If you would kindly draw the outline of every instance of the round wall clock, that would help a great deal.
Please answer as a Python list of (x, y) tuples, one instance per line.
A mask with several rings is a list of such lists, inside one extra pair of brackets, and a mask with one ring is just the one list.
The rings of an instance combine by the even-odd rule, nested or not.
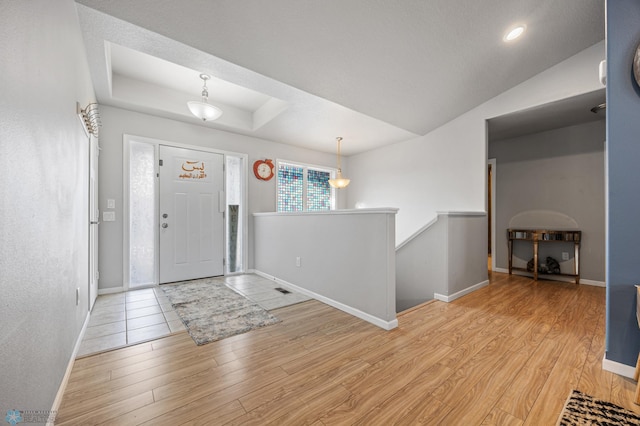
[(254, 162), (253, 167), (254, 174), (256, 178), (261, 180), (268, 181), (273, 178), (274, 174), (274, 165), (271, 159), (267, 159), (263, 160), (258, 160)]

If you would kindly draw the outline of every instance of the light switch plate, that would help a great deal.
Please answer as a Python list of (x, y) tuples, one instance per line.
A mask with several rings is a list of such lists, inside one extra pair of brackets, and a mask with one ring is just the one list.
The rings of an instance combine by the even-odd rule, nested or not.
[(107, 208), (112, 209), (116, 208), (115, 207), (115, 199), (107, 199)]
[(106, 222), (111, 221), (115, 221), (115, 212), (113, 211), (104, 211), (103, 214), (103, 221)]

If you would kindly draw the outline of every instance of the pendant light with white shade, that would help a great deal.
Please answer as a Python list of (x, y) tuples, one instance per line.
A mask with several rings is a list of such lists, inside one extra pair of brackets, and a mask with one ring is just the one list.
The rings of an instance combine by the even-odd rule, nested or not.
[(192, 114), (203, 121), (211, 121), (219, 118), (222, 114), (222, 109), (208, 103), (208, 92), (206, 84), (211, 77), (206, 74), (200, 74), (200, 78), (205, 82), (202, 89), (202, 101), (191, 101), (187, 102), (187, 106)]
[(337, 137), (337, 175), (335, 179), (329, 179), (329, 183), (331, 187), (338, 189), (342, 189), (348, 186), (351, 180), (342, 176), (341, 167), (341, 145), (342, 137)]

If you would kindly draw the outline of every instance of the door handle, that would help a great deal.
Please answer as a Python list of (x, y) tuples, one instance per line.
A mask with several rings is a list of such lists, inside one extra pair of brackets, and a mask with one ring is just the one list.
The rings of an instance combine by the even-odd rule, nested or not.
[(90, 224), (93, 225), (98, 225), (101, 223), (98, 221), (91, 221)]
[(168, 224), (166, 223), (162, 223), (162, 228), (167, 228), (168, 226)]

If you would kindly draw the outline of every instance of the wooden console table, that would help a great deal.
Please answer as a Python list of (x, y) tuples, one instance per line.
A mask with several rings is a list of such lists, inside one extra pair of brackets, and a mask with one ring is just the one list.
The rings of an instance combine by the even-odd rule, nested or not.
[(576, 284), (579, 284), (580, 279), (579, 268), (579, 255), (581, 236), (581, 231), (575, 230), (547, 230), (525, 229), (508, 229), (507, 234), (509, 250), (509, 275), (513, 270), (517, 270), (531, 272), (524, 268), (514, 267), (512, 262), (513, 254), (513, 241), (531, 241), (533, 245), (534, 261), (533, 275), (536, 281), (538, 278), (538, 263), (539, 243), (556, 242), (574, 243), (574, 266), (572, 274), (561, 273), (559, 274), (547, 274), (550, 275), (558, 275), (571, 277), (575, 279)]

